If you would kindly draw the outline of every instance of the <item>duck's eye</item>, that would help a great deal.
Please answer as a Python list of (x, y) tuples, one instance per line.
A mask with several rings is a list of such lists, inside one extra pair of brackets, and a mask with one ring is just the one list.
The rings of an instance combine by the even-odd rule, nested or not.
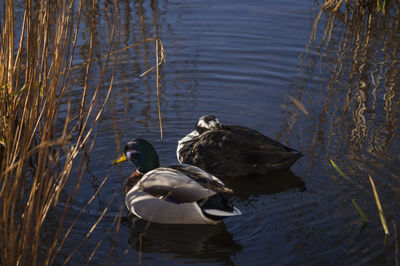
[(130, 150), (126, 152), (126, 155), (129, 160), (131, 159), (132, 155), (137, 154), (138, 154), (140, 153), (136, 150)]
[(208, 123), (216, 120), (216, 117), (214, 116), (205, 116), (203, 119), (206, 124)]
[(221, 128), (221, 126), (220, 122), (216, 119), (217, 120), (213, 120), (209, 122), (209, 128), (212, 129), (216, 129)]

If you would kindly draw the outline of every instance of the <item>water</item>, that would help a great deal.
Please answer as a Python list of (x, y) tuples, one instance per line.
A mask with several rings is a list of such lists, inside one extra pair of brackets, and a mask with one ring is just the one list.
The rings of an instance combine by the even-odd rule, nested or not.
[[(86, 173), (70, 217), (74, 217), (98, 188), (103, 180), (107, 179), (97, 198), (85, 211), (74, 227), (58, 262), (62, 261), (76, 248), (70, 261), (72, 265), (86, 262), (94, 251), (93, 264), (133, 265), (140, 262), (144, 265), (178, 264), (243, 265), (307, 264), (393, 264), (395, 256), (395, 231), (393, 225), (399, 226), (400, 183), (399, 150), (399, 52), (395, 48), (399, 43), (399, 34), (391, 30), (391, 21), (384, 25), (378, 23), (367, 33), (369, 38), (356, 39), (352, 34), (359, 30), (356, 25), (345, 25), (338, 20), (329, 28), (333, 17), (324, 12), (316, 23), (320, 7), (314, 2), (278, 1), (174, 1), (142, 2), (120, 1), (120, 42), (111, 45), (121, 48), (158, 35), (165, 49), (167, 62), (160, 67), (160, 100), (163, 129), (162, 140), (159, 132), (155, 70), (141, 78), (137, 76), (155, 64), (154, 42), (147, 42), (118, 53), (115, 68), (115, 84), (104, 114)], [(123, 207), (123, 181), (135, 168), (129, 164), (112, 168), (111, 161), (116, 158), (126, 142), (133, 137), (142, 137), (152, 142), (159, 154), (162, 165), (176, 163), (175, 151), (178, 140), (192, 130), (198, 118), (204, 114), (214, 114), (224, 123), (250, 127), (303, 152), (304, 156), (292, 167), (291, 172), (272, 175), (270, 180), (255, 177), (247, 180), (225, 180), (237, 193), (233, 201), (244, 215), (226, 219), (218, 226), (149, 225), (128, 216)], [(99, 30), (96, 36), (95, 56), (100, 64), (94, 64), (91, 87), (96, 87), (102, 57), (110, 45), (106, 40), (112, 25), (113, 9), (109, 2), (101, 2), (96, 10)], [(375, 180), (391, 233), (386, 246), (368, 175)], [(83, 20), (75, 64), (85, 62), (88, 49), (88, 24)], [(72, 98), (79, 102), (85, 68), (79, 68), (73, 73)], [(355, 199), (372, 222), (364, 226), (350, 199)], [(340, 177), (330, 163), (331, 157), (353, 181)], [(88, 238), (84, 238), (105, 208), (109, 208), (104, 217)], [(50, 231), (58, 216), (56, 209), (46, 223)], [(112, 70), (110, 66), (101, 93), (105, 93)], [(295, 104), (293, 98), (302, 103), (308, 115)], [(120, 216), (122, 220), (118, 233), (115, 233)], [(343, 41), (343, 33), (350, 37)], [(314, 24), (317, 32), (311, 34)], [(72, 109), (80, 111), (78, 104)]]

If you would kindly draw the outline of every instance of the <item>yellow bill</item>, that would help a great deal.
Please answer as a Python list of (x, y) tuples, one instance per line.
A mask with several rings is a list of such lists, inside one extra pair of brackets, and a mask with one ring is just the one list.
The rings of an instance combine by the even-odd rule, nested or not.
[(117, 159), (112, 162), (113, 164), (117, 164), (128, 160), (126, 156), (125, 155), (124, 153), (120, 158)]

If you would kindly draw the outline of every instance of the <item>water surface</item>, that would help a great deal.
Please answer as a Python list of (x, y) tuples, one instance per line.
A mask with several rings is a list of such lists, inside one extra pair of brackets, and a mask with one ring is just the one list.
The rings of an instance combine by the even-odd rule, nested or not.
[[(327, 12), (322, 14), (315, 25), (320, 8), (315, 2), (281, 1), (174, 1), (120, 1), (120, 42), (112, 45), (122, 48), (155, 36), (162, 40), (167, 60), (160, 68), (160, 98), (163, 132), (161, 140), (158, 116), (155, 70), (140, 78), (140, 74), (155, 64), (154, 42), (146, 42), (118, 53), (112, 95), (107, 106), (85, 176), (72, 213), (72, 218), (97, 189), (104, 178), (108, 178), (100, 194), (78, 221), (65, 245), (64, 258), (81, 243), (71, 259), (71, 263), (83, 263), (96, 250), (91, 263), (127, 265), (140, 262), (144, 265), (177, 264), (244, 265), (294, 264), (393, 264), (395, 254), (394, 225), (400, 224), (399, 207), (399, 114), (399, 53), (394, 47), (399, 44), (399, 35), (383, 36), (378, 26), (373, 29), (372, 43), (365, 44), (367, 31), (360, 40), (351, 37), (357, 30), (336, 20)], [(123, 208), (123, 181), (135, 168), (129, 164), (114, 168), (110, 164), (130, 138), (142, 137), (152, 142), (159, 154), (162, 165), (176, 163), (175, 152), (177, 141), (192, 130), (198, 118), (204, 114), (215, 114), (224, 124), (236, 124), (253, 128), (305, 153), (289, 172), (271, 175), (270, 180), (257, 177), (246, 180), (225, 180), (238, 193), (232, 200), (244, 215), (226, 219), (218, 226), (149, 225), (128, 215)], [(105, 1), (98, 5), (98, 45), (95, 50), (100, 62), (110, 45), (106, 40), (111, 28), (112, 7)], [(386, 246), (368, 175), (374, 176), (391, 232)], [(86, 61), (88, 48), (87, 25), (82, 22), (82, 33), (77, 49), (76, 64)], [(80, 99), (84, 69), (76, 69), (73, 78), (73, 99)], [(350, 199), (355, 199), (372, 222), (364, 226)], [(104, 217), (88, 239), (82, 240), (105, 208), (109, 208)], [(339, 176), (330, 163), (332, 158), (352, 180), (348, 181)], [(98, 77), (94, 67), (91, 85), (97, 84)], [(116, 217), (123, 218), (118, 234)], [(301, 103), (307, 111), (302, 111), (293, 99)], [(305, 188), (297, 186), (299, 180), (305, 182)], [(343, 42), (343, 31), (350, 37)], [(49, 219), (56, 219), (57, 211)], [(283, 185), (272, 181), (282, 180)]]

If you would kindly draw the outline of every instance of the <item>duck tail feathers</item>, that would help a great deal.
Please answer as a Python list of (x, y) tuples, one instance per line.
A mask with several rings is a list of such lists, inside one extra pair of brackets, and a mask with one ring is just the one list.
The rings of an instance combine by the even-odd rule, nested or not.
[(209, 218), (213, 220), (220, 220), (227, 217), (232, 216), (240, 215), (241, 214), (240, 210), (233, 206), (231, 202), (226, 199), (222, 194), (218, 193), (208, 198), (198, 202), (199, 205), (204, 215)]
[(299, 158), (303, 156), (302, 152), (295, 150), (291, 152), (294, 154)]

